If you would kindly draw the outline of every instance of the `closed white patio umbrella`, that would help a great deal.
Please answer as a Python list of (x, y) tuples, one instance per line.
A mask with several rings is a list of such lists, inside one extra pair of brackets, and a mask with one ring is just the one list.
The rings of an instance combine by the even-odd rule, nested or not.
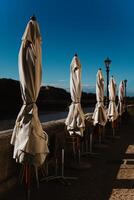
[(65, 123), (67, 127), (68, 132), (69, 130), (70, 135), (75, 134), (81, 136), (83, 136), (83, 132), (85, 127), (85, 123), (84, 114), (82, 110), (80, 100), (81, 102), (81, 94), (82, 90), (81, 81), (81, 65), (77, 55), (75, 55), (72, 60), (71, 64), (70, 75), (70, 90), (72, 102), (69, 108), (69, 112), (67, 117)]
[(115, 122), (118, 117), (118, 112), (117, 107), (115, 102), (116, 98), (116, 83), (113, 77), (110, 79), (109, 86), (109, 105), (107, 113), (109, 121), (112, 122), (113, 131), (113, 135), (114, 137), (115, 127), (114, 129), (115, 125)]
[(101, 143), (101, 131), (100, 127), (105, 126), (107, 121), (107, 117), (105, 108), (104, 107), (104, 80), (101, 69), (99, 69), (97, 73), (96, 80), (96, 99), (97, 101), (93, 115), (93, 122), (94, 126), (98, 125), (99, 129), (98, 128), (99, 132), (99, 140)]
[(124, 102), (125, 94), (125, 90), (124, 81), (121, 81), (119, 85), (118, 99), (119, 100), (118, 103), (118, 110), (119, 116), (121, 116), (125, 110)]
[[(65, 122), (67, 129), (71, 136), (72, 135), (83, 136), (83, 132), (85, 127), (84, 116), (84, 114), (82, 110), (80, 102), (81, 98), (81, 65), (77, 55), (75, 55), (71, 63), (70, 82), (70, 87), (72, 103), (70, 106), (69, 111), (69, 113)], [(64, 143), (62, 146), (62, 151), (61, 156), (62, 154), (62, 160), (61, 165), (62, 163), (61, 170), (61, 176), (57, 176), (48, 178), (47, 180), (60, 179), (61, 179), (64, 181), (68, 179), (71, 180), (71, 179), (74, 180), (78, 179), (75, 177), (65, 177), (64, 174)], [(79, 155), (79, 159), (80, 161), (80, 157)]]
[(81, 78), (81, 66), (80, 61), (78, 58), (77, 54), (76, 53), (72, 60), (70, 67), (70, 90), (72, 102), (69, 108), (69, 112), (67, 117), (65, 123), (67, 127), (69, 134), (77, 137), (77, 145), (79, 164), (80, 162), (80, 138), (77, 136), (83, 137), (83, 133), (85, 128), (85, 119), (83, 111), (81, 107), (81, 95), (82, 91)]
[(101, 69), (99, 69), (97, 73), (96, 80), (96, 99), (97, 101), (93, 115), (93, 124), (95, 125), (100, 124), (98, 125), (104, 126), (106, 125), (107, 119), (106, 111), (104, 107), (104, 80)]
[(11, 143), (14, 147), (13, 157), (17, 162), (22, 163), (27, 163), (36, 167), (36, 168), (44, 163), (46, 157), (49, 151), (47, 146), (48, 138), (47, 134), (43, 131), (38, 115), (38, 110), (36, 105), (36, 101), (40, 90), (42, 70), (41, 69), (42, 65), (41, 60), (41, 37), (39, 27), (35, 17), (32, 17), (28, 23), (23, 36), (19, 54), (19, 69), (20, 83), (23, 105), (18, 115), (11, 139)]

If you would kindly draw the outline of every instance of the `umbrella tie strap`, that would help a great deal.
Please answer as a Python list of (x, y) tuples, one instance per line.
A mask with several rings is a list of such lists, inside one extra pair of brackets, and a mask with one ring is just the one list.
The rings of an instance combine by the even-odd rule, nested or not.
[(27, 106), (30, 105), (37, 103), (35, 102), (32, 102), (28, 103), (24, 103), (22, 104)]
[(72, 102), (73, 104), (77, 104), (81, 102)]
[[(24, 106), (28, 106), (36, 103), (37, 102), (32, 102), (28, 103), (23, 103)], [(22, 123), (19, 121), (16, 122), (16, 127), (19, 128), (20, 128)]]

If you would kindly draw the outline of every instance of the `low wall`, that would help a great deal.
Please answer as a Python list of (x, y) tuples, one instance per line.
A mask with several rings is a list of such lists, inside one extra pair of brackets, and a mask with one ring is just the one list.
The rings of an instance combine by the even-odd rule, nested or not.
[[(12, 130), (1, 131), (0, 134), (0, 195), (5, 192), (6, 192), (16, 184), (17, 180), (16, 175), (18, 166), (13, 158), (12, 159), (13, 153), (13, 147), (10, 143), (12, 132), (14, 130), (10, 129)], [(63, 119), (64, 120), (59, 120), (42, 123), (43, 128), (47, 133), (49, 137), (50, 152), (54, 148), (52, 144), (53, 144), (56, 136), (58, 139), (58, 141), (62, 140), (62, 135), (64, 138), (65, 130), (65, 120)], [(128, 107), (128, 112), (131, 114), (129, 115), (134, 115), (134, 105), (130, 107)], [(92, 113), (90, 113), (86, 115), (85, 116), (88, 121), (89, 122), (91, 122), (91, 119)], [(89, 123), (89, 124), (91, 125), (91, 123)]]
[[(18, 168), (17, 166), (18, 166), (13, 158), (12, 159), (13, 153), (13, 147), (10, 143), (12, 132), (14, 130), (10, 129), (12, 130), (1, 131), (0, 134), (0, 194), (6, 192), (16, 184), (17, 180), (16, 176)], [(53, 143), (55, 140), (55, 136), (58, 137), (58, 142), (60, 140), (62, 140), (62, 135), (64, 138), (65, 128), (65, 120), (63, 119), (64, 120), (49, 121), (51, 122), (42, 123), (43, 128), (47, 133), (49, 137), (50, 152), (51, 151), (53, 151)], [(59, 137), (57, 136), (61, 136)]]
[(0, 193), (7, 191), (8, 187), (9, 189), (11, 184), (14, 185), (15, 183), (15, 178), (12, 176), (14, 175), (17, 168), (16, 169), (16, 164), (14, 160), (12, 158), (13, 147), (10, 145), (10, 141), (12, 132), (12, 130), (7, 130), (9, 131), (4, 131), (0, 132)]
[[(13, 147), (10, 143), (12, 132), (13, 131), (11, 128), (10, 130), (2, 131), (0, 131), (0, 194), (1, 194), (8, 191), (11, 188), (17, 183), (17, 177), (16, 175), (18, 171), (18, 166), (13, 158)], [(55, 137), (58, 139), (58, 144), (62, 144), (63, 139), (65, 134), (66, 129), (65, 128), (65, 119), (61, 119), (63, 120), (58, 120), (42, 123), (43, 130), (45, 130), (48, 135), (49, 139), (49, 148), (50, 152), (53, 152), (54, 149)], [(89, 122), (92, 114), (90, 112), (87, 116), (85, 115), (88, 119)]]

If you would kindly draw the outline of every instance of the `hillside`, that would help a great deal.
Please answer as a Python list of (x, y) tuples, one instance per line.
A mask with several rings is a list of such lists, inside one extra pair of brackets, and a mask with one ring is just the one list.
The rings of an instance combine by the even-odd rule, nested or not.
[[(21, 94), (20, 90), (20, 86), (19, 81), (8, 79), (2, 78), (4, 79), (0, 79), (0, 119), (6, 118), (10, 118), (12, 116), (16, 116), (20, 109), (22, 104)], [(39, 112), (44, 111), (60, 111), (67, 110), (71, 102), (70, 93), (63, 89), (49, 86), (42, 86), (40, 90), (39, 96), (37, 100), (37, 104), (39, 109)], [(90, 94), (83, 92), (82, 95), (82, 106), (84, 107), (89, 106), (87, 107), (96, 105), (95, 104), (95, 94)]]

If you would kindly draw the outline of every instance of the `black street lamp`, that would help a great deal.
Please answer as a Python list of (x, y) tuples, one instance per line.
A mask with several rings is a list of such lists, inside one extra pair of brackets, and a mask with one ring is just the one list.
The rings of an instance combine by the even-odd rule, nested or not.
[(127, 79), (124, 80), (125, 92), (125, 110), (127, 110), (127, 105), (126, 107), (127, 101)]
[(108, 107), (109, 97), (109, 92), (108, 88), (109, 82), (109, 70), (110, 72), (109, 67), (112, 61), (107, 57), (104, 61), (106, 67), (107, 81), (107, 89), (106, 102), (106, 107)]

